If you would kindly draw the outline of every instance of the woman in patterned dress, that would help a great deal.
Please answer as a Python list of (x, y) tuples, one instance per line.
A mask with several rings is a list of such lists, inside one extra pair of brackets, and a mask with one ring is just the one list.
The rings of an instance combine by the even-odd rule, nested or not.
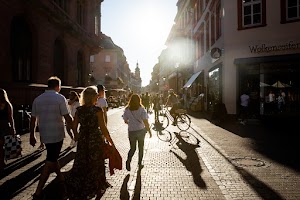
[(77, 108), (74, 119), (75, 130), (79, 127), (79, 133), (75, 133), (75, 139), (77, 142), (77, 151), (75, 156), (74, 163), (69, 175), (66, 178), (67, 189), (70, 200), (79, 200), (88, 199), (93, 197), (100, 192), (104, 192), (106, 188), (111, 185), (106, 181), (105, 172), (105, 165), (102, 151), (101, 149), (104, 142), (106, 140), (115, 148), (114, 144), (107, 129), (102, 109), (96, 106), (95, 105), (98, 96), (96, 87), (91, 86), (84, 89), (81, 95), (80, 100), (81, 106)]
[(14, 135), (16, 134), (14, 121), (13, 114), (13, 107), (8, 98), (7, 92), (4, 89), (0, 88), (0, 172), (4, 169), (5, 165), (4, 160), (4, 149), (2, 148), (4, 144), (4, 136), (9, 134)]

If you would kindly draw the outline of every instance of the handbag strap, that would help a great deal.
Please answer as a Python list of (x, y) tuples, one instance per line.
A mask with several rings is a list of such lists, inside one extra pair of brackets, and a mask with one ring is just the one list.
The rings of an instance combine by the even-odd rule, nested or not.
[(131, 110), (130, 111), (134, 119), (140, 123), (143, 124), (142, 122), (135, 117)]

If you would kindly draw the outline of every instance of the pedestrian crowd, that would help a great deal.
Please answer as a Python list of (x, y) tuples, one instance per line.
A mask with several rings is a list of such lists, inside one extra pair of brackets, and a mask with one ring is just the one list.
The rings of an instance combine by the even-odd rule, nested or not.
[[(43, 189), (51, 173), (56, 173), (59, 185), (66, 190), (66, 196), (71, 200), (76, 200), (87, 199), (95, 197), (99, 199), (103, 194), (107, 188), (113, 186), (106, 180), (105, 159), (109, 159), (109, 169), (112, 175), (115, 169), (122, 170), (122, 159), (110, 135), (107, 125), (108, 120), (107, 114), (108, 106), (105, 94), (105, 87), (101, 85), (85, 87), (79, 95), (76, 91), (70, 91), (68, 99), (60, 93), (61, 87), (61, 80), (55, 76), (51, 76), (47, 82), (48, 87), (43, 93), (33, 100), (30, 121), (30, 137), (29, 142), (34, 148), (39, 141), (39, 148), (46, 148), (46, 157), (44, 165), (40, 175), (37, 187), (32, 195), (33, 200), (44, 199)], [(138, 145), (138, 158), (139, 169), (143, 168), (144, 140), (147, 132), (152, 136), (149, 123), (150, 95), (147, 94), (148, 101), (144, 102), (138, 94), (131, 93), (128, 99), (128, 103), (125, 108), (123, 116), (124, 121), (128, 126), (128, 136), (130, 148), (127, 158), (126, 165), (126, 169), (130, 171), (130, 163)], [(6, 135), (11, 135), (15, 137), (16, 133), (13, 115), (13, 107), (5, 90), (0, 88), (0, 146), (4, 146), (4, 139)], [(70, 148), (77, 148), (74, 159), (73, 165), (70, 171), (64, 175), (61, 171), (61, 168), (58, 160), (62, 147), (65, 136), (65, 130), (71, 139)], [(0, 173), (5, 169), (4, 149), (0, 147)]]
[[(29, 143), (34, 147), (39, 142), (39, 149), (46, 149), (46, 156), (45, 163), (40, 175), (37, 188), (32, 196), (34, 200), (43, 199), (43, 189), (51, 173), (56, 173), (58, 181), (61, 187), (65, 188), (67, 197), (71, 200), (92, 198), (93, 197), (101, 197), (107, 188), (113, 186), (106, 181), (105, 164), (105, 159), (109, 159), (109, 167), (112, 175), (115, 169), (122, 170), (122, 159), (113, 141), (107, 128), (108, 116), (107, 118), (108, 105), (105, 93), (106, 90), (104, 85), (88, 86), (79, 94), (75, 91), (70, 91), (68, 99), (60, 93), (61, 87), (61, 80), (55, 76), (51, 76), (47, 82), (48, 88), (40, 95), (35, 98), (32, 104), (30, 120), (30, 136)], [(152, 97), (148, 92), (144, 94), (140, 95), (131, 92), (128, 97), (128, 101), (122, 116), (124, 121), (128, 126), (128, 137), (130, 149), (127, 156), (126, 165), (126, 169), (130, 172), (132, 159), (138, 147), (138, 165), (139, 169), (143, 169), (144, 142), (147, 131), (152, 138), (149, 122), (149, 115), (154, 109), (155, 121), (158, 121), (158, 112), (165, 106), (171, 106), (170, 114), (174, 115), (175, 109), (179, 108), (180, 101), (177, 95), (171, 91), (165, 103), (163, 95), (157, 94)], [(15, 125), (13, 115), (13, 107), (5, 90), (0, 88), (0, 147), (4, 146), (6, 135), (16, 136)], [(62, 174), (60, 165), (58, 160), (62, 147), (65, 136), (65, 130), (71, 139), (70, 148), (77, 148), (72, 169), (65, 175)], [(5, 169), (4, 148), (0, 148), (0, 172)]]

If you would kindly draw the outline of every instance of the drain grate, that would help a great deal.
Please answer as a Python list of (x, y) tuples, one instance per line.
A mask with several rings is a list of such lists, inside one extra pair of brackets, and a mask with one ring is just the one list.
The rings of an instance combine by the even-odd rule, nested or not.
[(240, 167), (261, 167), (266, 165), (267, 164), (263, 161), (259, 159), (250, 157), (244, 157), (242, 158), (235, 158), (231, 160), (234, 165)]

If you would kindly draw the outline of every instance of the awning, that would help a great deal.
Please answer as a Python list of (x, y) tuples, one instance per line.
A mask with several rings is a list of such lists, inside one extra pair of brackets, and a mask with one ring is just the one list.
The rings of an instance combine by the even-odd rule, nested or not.
[(202, 71), (200, 71), (196, 73), (192, 75), (192, 76), (188, 81), (183, 87), (184, 88), (189, 88), (192, 84), (197, 78), (201, 72)]

